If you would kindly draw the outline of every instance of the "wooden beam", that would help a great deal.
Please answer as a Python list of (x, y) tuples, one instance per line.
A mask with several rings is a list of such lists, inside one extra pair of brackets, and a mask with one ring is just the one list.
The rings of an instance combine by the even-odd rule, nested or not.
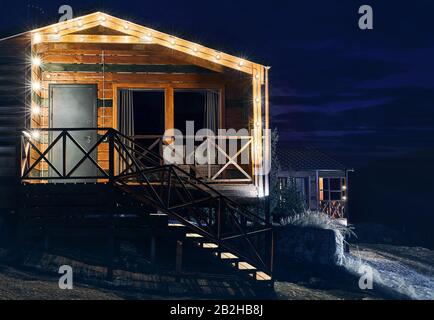
[(167, 130), (174, 129), (175, 126), (174, 121), (174, 91), (173, 87), (168, 87), (165, 92), (165, 129)]
[[(182, 39), (145, 27), (102, 13), (99, 12), (86, 16), (32, 31), (33, 38), (32, 45), (38, 44), (34, 41), (36, 33), (39, 37), (38, 42), (58, 42), (62, 43), (69, 42), (102, 43), (154, 43), (181, 52), (224, 66), (246, 73), (253, 75), (253, 73), (258, 71), (262, 83), (264, 80), (263, 66), (252, 62), (242, 58), (237, 57)], [(126, 36), (102, 35), (77, 35), (76, 33), (94, 27), (100, 25), (123, 33)]]
[[(110, 73), (128, 72), (129, 73), (164, 73), (169, 74), (173, 73), (180, 74), (202, 74), (213, 73), (212, 71), (193, 65), (146, 65), (124, 64), (105, 64), (105, 72)], [(55, 63), (45, 63), (42, 68), (42, 72), (102, 72), (102, 64), (77, 64)]]

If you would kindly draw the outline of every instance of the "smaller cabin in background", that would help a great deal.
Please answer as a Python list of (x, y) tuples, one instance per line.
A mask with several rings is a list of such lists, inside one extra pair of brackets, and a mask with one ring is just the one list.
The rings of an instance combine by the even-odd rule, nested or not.
[(347, 207), (349, 186), (348, 181), (348, 172), (353, 171), (346, 168), (343, 164), (324, 153), (312, 148), (293, 147), (291, 148), (281, 148), (277, 151), (280, 167), (278, 176), (280, 188), (283, 188), (289, 184), (293, 184), (306, 208), (312, 210), (317, 210), (322, 211), (334, 218), (341, 219), (348, 219)]

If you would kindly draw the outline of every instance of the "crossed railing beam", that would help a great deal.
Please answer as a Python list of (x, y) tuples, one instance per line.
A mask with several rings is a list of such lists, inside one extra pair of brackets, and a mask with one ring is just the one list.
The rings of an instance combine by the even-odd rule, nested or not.
[[(116, 187), (129, 194), (138, 200), (148, 204), (184, 224), (190, 229), (216, 243), (223, 249), (229, 250), (241, 258), (263, 270), (271, 273), (271, 265), (260, 249), (264, 241), (253, 241), (253, 237), (267, 236), (272, 233), (272, 226), (261, 217), (241, 207), (234, 201), (228, 198), (202, 180), (174, 165), (165, 165), (163, 159), (160, 154), (137, 144), (133, 139), (111, 128), (85, 129), (45, 129), (40, 132), (59, 132), (58, 136), (51, 141), (43, 152), (39, 150), (38, 144), (30, 135), (24, 135), (22, 141), (23, 149), (22, 180), (32, 179), (30, 172), (44, 161), (59, 176), (52, 179), (93, 179), (97, 177), (78, 177), (72, 176), (88, 158), (102, 175), (96, 178), (107, 179)], [(102, 133), (96, 143), (86, 150), (73, 136), (71, 132), (81, 130), (95, 130)], [(99, 146), (108, 142), (110, 168), (107, 173), (92, 156), (93, 152), (97, 151)], [(82, 157), (70, 170), (66, 170), (67, 148), (68, 141), (81, 152)], [(62, 150), (62, 170), (58, 169), (48, 158), (49, 153), (56, 147), (61, 145)], [(123, 164), (123, 170), (116, 175), (113, 171), (116, 153), (118, 162)], [(38, 156), (30, 165), (31, 150), (35, 150)], [(234, 156), (239, 156), (246, 146)], [(32, 177), (40, 180), (40, 177)], [(227, 154), (230, 159), (235, 160)]]

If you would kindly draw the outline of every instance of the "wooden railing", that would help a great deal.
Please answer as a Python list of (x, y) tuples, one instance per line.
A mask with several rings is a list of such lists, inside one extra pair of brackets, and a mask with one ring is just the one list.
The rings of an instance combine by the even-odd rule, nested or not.
[(346, 202), (342, 200), (330, 200), (326, 201), (320, 201), (320, 207), (321, 211), (333, 218), (338, 219), (344, 218), (346, 217), (345, 212), (346, 206)]
[[(220, 252), (229, 251), (258, 269), (271, 275), (273, 267), (273, 229), (269, 222), (223, 195), (207, 183), (176, 165), (167, 165), (159, 153), (152, 150), (158, 145), (156, 140), (147, 148), (139, 144), (137, 139), (130, 138), (112, 129), (99, 128), (95, 129), (85, 128), (81, 129), (40, 129), (39, 133), (24, 132), (22, 136), (21, 177), (22, 181), (32, 181), (44, 179), (48, 182), (53, 181), (92, 181), (102, 179), (125, 194), (153, 207), (155, 211), (164, 213), (218, 246)], [(75, 139), (72, 132), (98, 130), (99, 136), (96, 142), (85, 148)], [(91, 156), (103, 145), (108, 153), (108, 165), (105, 169)], [(82, 153), (82, 158), (68, 168), (68, 146), (72, 146)], [(91, 175), (76, 174), (86, 161), (90, 161), (97, 174)], [(42, 177), (31, 173), (45, 162), (51, 175)], [(50, 154), (56, 147), (61, 156), (59, 163), (50, 162)], [(44, 144), (43, 151), (39, 146)], [(48, 141), (47, 136), (51, 137)]]
[[(179, 143), (179, 139), (173, 136), (138, 135), (138, 136), (129, 137), (136, 143), (152, 151), (158, 153), (162, 158), (164, 148), (169, 148), (177, 157), (180, 162), (174, 163), (185, 171), (208, 183), (252, 183), (252, 148), (253, 136), (190, 136), (182, 137), (183, 143), (187, 138), (195, 142), (193, 150), (189, 152), (184, 148), (175, 148), (173, 142), (176, 139)], [(205, 164), (199, 164), (196, 160), (196, 152), (205, 148), (214, 156), (208, 158)]]

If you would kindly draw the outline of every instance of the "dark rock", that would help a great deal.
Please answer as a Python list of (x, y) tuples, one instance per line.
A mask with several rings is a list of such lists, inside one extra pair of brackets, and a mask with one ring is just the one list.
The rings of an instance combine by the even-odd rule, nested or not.
[(287, 263), (308, 264), (317, 264), (331, 266), (342, 265), (344, 254), (344, 243), (342, 235), (338, 232), (333, 230), (291, 226), (287, 226), (281, 228), (276, 231), (277, 238), (276, 247), (276, 252), (279, 260), (283, 260)]

